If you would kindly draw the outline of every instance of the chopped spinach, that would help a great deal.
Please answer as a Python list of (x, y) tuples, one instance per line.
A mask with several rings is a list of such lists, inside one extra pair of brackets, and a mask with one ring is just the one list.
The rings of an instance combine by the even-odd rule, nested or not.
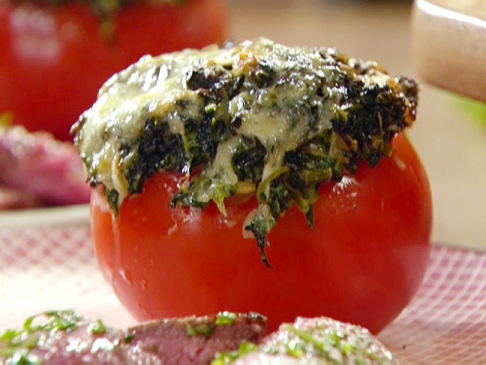
[[(399, 76), (393, 78), (374, 63), (349, 58), (332, 49), (288, 47), (263, 39), (223, 47), (188, 51), (144, 59), (114, 77), (106, 89), (114, 99), (118, 89), (124, 96), (120, 106), (121, 114), (104, 115), (102, 100), (81, 117), (73, 129), (76, 133), (75, 141), (86, 164), (92, 186), (105, 186), (107, 197), (115, 213), (125, 197), (142, 191), (145, 182), (159, 170), (180, 173), (187, 178), (172, 200), (172, 206), (205, 208), (214, 202), (222, 213), (226, 215), (225, 200), (242, 192), (255, 194), (259, 208), (254, 217), (244, 228), (255, 237), (263, 262), (270, 267), (266, 254), (267, 237), (282, 215), (294, 205), (304, 213), (311, 230), (314, 226), (313, 204), (319, 199), (318, 189), (322, 184), (341, 180), (345, 174), (355, 174), (361, 162), (375, 167), (382, 158), (392, 154), (391, 142), (395, 135), (414, 122), (417, 103), (417, 85), (413, 80)], [(155, 83), (153, 75), (164, 66), (166, 78), (159, 82), (160, 94), (151, 89), (139, 106), (140, 112), (124, 107), (127, 94), (137, 98), (147, 92), (147, 82)], [(102, 136), (90, 135), (83, 130), (100, 121), (106, 125)], [(100, 150), (106, 149), (110, 142), (116, 151), (100, 162)], [(125, 127), (123, 120), (129, 120), (142, 128)], [(112, 176), (126, 185), (116, 186)], [(107, 165), (118, 170), (102, 171)], [(113, 123), (118, 117), (120, 124)]]

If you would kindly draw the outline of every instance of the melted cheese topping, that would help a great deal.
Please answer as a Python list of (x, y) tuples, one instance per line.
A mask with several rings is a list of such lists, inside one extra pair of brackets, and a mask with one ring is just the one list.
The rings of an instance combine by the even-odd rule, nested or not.
[[(96, 104), (81, 117), (82, 129), (77, 138), (77, 144), (92, 179), (119, 193), (119, 204), (129, 193), (129, 185), (125, 173), (127, 162), (137, 158), (136, 151), (122, 152), (124, 146), (140, 140), (148, 119), (162, 120), (169, 125), (170, 132), (185, 137), (184, 119), (200, 119), (207, 103), (199, 91), (188, 88), (188, 79), (193, 70), (227, 69), (228, 77), (248, 76), (256, 70), (258, 65), (265, 65), (275, 76), (271, 87), (244, 88), (237, 94), (227, 100), (227, 113), (241, 121), (236, 135), (220, 142), (214, 159), (203, 172), (212, 182), (217, 181), (229, 187), (237, 185), (238, 179), (232, 167), (232, 158), (241, 137), (256, 138), (268, 152), (262, 178), (263, 182), (282, 166), (285, 153), (292, 150), (321, 132), (332, 127), (331, 120), (339, 112), (346, 109), (346, 104), (341, 105), (347, 91), (338, 78), (343, 72), (336, 72), (336, 66), (329, 63), (329, 57), (335, 54), (334, 50), (292, 48), (277, 44), (265, 39), (244, 42), (231, 48), (209, 47), (203, 50), (187, 50), (155, 57), (147, 56), (123, 71), (115, 75), (102, 86)], [(375, 83), (385, 84), (391, 81), (387, 74), (377, 71), (370, 74), (357, 75), (364, 84)], [(215, 200), (210, 185), (206, 191), (200, 191), (198, 198), (202, 201)], [(182, 111), (177, 106), (182, 100), (185, 106)]]

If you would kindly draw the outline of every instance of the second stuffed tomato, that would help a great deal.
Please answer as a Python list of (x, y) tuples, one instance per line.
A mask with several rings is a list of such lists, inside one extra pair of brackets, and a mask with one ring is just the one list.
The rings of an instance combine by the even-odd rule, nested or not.
[(0, 2), (0, 88), (0, 115), (7, 112), (15, 124), (24, 124), (30, 131), (43, 130), (50, 132), (58, 139), (71, 140), (69, 129), (81, 113), (95, 101), (100, 87), (112, 74), (126, 67), (146, 54), (157, 54), (189, 48), (200, 48), (209, 44), (226, 42), (228, 11), (224, 0), (140, 1), (133, 0), (123, 1), (79, 0), (57, 1), (8, 0)]

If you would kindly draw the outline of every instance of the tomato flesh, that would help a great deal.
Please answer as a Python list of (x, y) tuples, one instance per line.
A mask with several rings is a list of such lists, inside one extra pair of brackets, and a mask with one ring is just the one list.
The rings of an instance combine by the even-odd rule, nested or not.
[(314, 206), (315, 230), (309, 228), (302, 213), (295, 208), (290, 209), (279, 221), (269, 237), (271, 245), (266, 251), (272, 268), (268, 268), (262, 263), (255, 239), (244, 239), (242, 232), (245, 218), (257, 204), (253, 201), (228, 206), (228, 215), (225, 219), (213, 204), (205, 211), (170, 209), (169, 202), (177, 187), (178, 176), (160, 172), (149, 180), (143, 193), (125, 200), (117, 217), (113, 216), (101, 192), (94, 189), (91, 202), (93, 236), (97, 258), (104, 275), (112, 285), (122, 304), (139, 320), (176, 316), (201, 315), (224, 310), (244, 312), (255, 311), (268, 316), (269, 330), (274, 330), (281, 322), (293, 321), (296, 316), (326, 316), (364, 326), (377, 333), (393, 320), (407, 305), (421, 284), (429, 260), (432, 211), (431, 196), (427, 177), (415, 151), (405, 136), (399, 135), (394, 141), (394, 155), (384, 159), (374, 168), (360, 165), (357, 175), (337, 184), (326, 184), (320, 189), (321, 198)]
[(0, 3), (0, 91), (0, 115), (5, 112), (12, 114), (14, 123), (25, 125), (31, 131), (44, 130), (52, 133), (57, 139), (70, 140), (69, 129), (82, 112), (90, 107), (96, 99), (99, 88), (113, 74), (127, 67), (145, 54), (155, 55), (187, 48), (200, 48), (213, 43), (220, 43), (226, 40), (228, 10), (224, 0), (189, 0), (181, 6), (139, 4), (124, 8), (114, 16), (115, 29), (112, 38), (104, 35), (100, 19), (86, 3), (73, 2), (57, 7), (44, 5)]

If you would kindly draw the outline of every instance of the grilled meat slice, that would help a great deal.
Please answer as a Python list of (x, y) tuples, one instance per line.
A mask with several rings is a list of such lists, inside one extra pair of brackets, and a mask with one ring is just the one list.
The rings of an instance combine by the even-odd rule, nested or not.
[(278, 331), (263, 338), (258, 345), (246, 343), (239, 350), (220, 354), (210, 365), (218, 365), (230, 364), (238, 365), (333, 365), (337, 364), (348, 365), (362, 364), (371, 365), (397, 365), (398, 363), (384, 345), (379, 341), (367, 330), (361, 327), (336, 321), (329, 318), (322, 317), (320, 318), (299, 318), (292, 324), (282, 324)]
[(209, 364), (214, 357), (216, 353), (238, 348), (244, 341), (257, 342), (266, 332), (265, 318), (257, 314), (237, 315), (230, 313), (221, 313), (217, 316), (197, 317), (151, 322), (135, 327), (125, 331), (125, 337), (134, 338), (130, 343), (129, 355), (135, 355), (136, 360), (139, 353), (150, 354), (156, 358), (161, 359), (163, 364), (195, 365), (200, 364)]
[(41, 132), (31, 133), (21, 126), (13, 126), (11, 127), (0, 127), (0, 185), (23, 192), (40, 200), (46, 205), (58, 205), (79, 204), (89, 202), (90, 191), (89, 186), (86, 182), (87, 178), (82, 162), (76, 149), (71, 143), (57, 141), (49, 134)]
[(121, 331), (108, 328), (100, 321), (89, 321), (79, 316), (73, 311), (52, 311), (28, 318), (20, 330), (7, 330), (0, 339), (0, 364), (68, 364), (73, 365), (87, 363), (95, 365), (102, 364), (110, 364), (119, 365), (127, 363), (124, 344), (125, 340)]
[(90, 321), (81, 317), (72, 311), (52, 311), (28, 319), (20, 331), (7, 331), (0, 339), (0, 364), (20, 363), (76, 365), (80, 364), (101, 364), (128, 365), (135, 364), (158, 365), (208, 365), (218, 352), (237, 349), (243, 341), (257, 341), (266, 333), (266, 322), (264, 317), (256, 314), (245, 314), (221, 313), (217, 315), (176, 319), (169, 319), (144, 323), (125, 330), (120, 330), (107, 327), (100, 321)]

